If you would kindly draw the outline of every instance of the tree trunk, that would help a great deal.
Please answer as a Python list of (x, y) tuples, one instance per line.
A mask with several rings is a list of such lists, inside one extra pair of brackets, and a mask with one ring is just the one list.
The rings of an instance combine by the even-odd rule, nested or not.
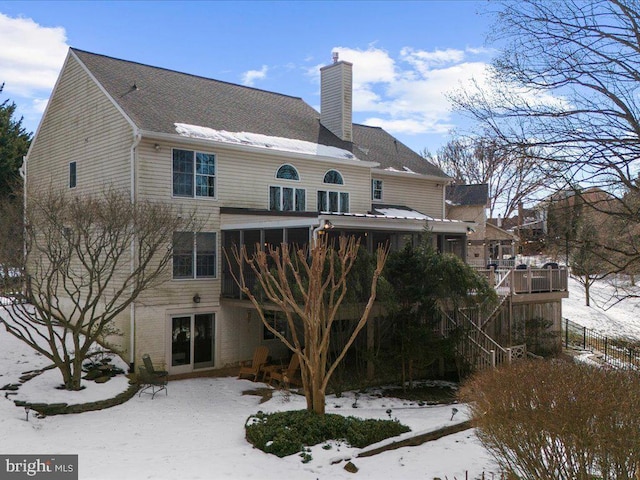
[(586, 306), (590, 306), (590, 282), (588, 276), (585, 283), (585, 298)]

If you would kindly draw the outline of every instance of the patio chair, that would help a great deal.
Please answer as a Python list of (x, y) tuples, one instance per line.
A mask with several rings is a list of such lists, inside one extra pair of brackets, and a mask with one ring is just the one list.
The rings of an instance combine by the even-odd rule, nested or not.
[(264, 346), (260, 346), (255, 349), (253, 358), (251, 366), (245, 366), (241, 367), (238, 378), (247, 377), (253, 377), (253, 381), (257, 381), (260, 372), (263, 366), (266, 365), (269, 352), (268, 347)]
[(301, 386), (302, 382), (298, 374), (300, 367), (300, 362), (297, 354), (294, 353), (287, 368), (277, 371), (277, 370), (270, 372), (269, 384), (272, 384), (273, 381), (277, 381), (286, 387), (292, 385)]
[(156, 370), (150, 358), (149, 354), (142, 355), (143, 365), (139, 367), (138, 381), (141, 387), (142, 387), (139, 393), (139, 397), (144, 393), (150, 394), (154, 398), (156, 394), (163, 390), (165, 391), (165, 395), (167, 395), (168, 372), (163, 370)]

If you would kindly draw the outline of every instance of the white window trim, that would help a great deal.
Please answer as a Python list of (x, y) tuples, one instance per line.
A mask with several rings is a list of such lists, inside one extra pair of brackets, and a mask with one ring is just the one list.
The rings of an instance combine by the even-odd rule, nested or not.
[[(186, 148), (171, 147), (171, 177), (172, 181), (171, 186), (171, 194), (173, 199), (192, 199), (210, 201), (216, 201), (218, 196), (218, 157), (216, 153)], [(174, 195), (173, 174), (173, 151), (175, 150), (189, 151), (193, 152), (193, 194), (190, 196)], [(196, 195), (196, 153), (201, 153), (214, 156), (215, 163), (214, 184), (214, 191), (215, 195), (213, 197), (209, 196), (200, 196)]]
[[(278, 181), (296, 182), (299, 183), (301, 182), (301, 176), (299, 170), (293, 165), (289, 163), (284, 163), (286, 164), (281, 164), (276, 170), (274, 175), (274, 179)], [(289, 166), (293, 168), (296, 172), (298, 176), (298, 179), (289, 179), (278, 177), (277, 175), (280, 169), (285, 166)]]
[[(372, 201), (383, 201), (384, 195), (384, 181), (380, 179), (372, 179), (371, 188), (371, 197)], [(377, 191), (374, 186), (375, 182), (380, 182), (380, 188), (379, 190), (380, 194), (380, 198), (376, 198), (375, 195), (376, 191)]]
[[(268, 205), (269, 211), (280, 212), (303, 212), (307, 211), (307, 189), (289, 185), (268, 185)], [(282, 192), (284, 188), (290, 188), (294, 190), (294, 208), (296, 203), (295, 200), (296, 190), (300, 190), (304, 191), (304, 201), (303, 210), (287, 210), (279, 209), (281, 210), (271, 210), (271, 188), (279, 188), (281, 193), (280, 196), (280, 207), (282, 207), (283, 200), (283, 196)]]
[[(177, 233), (192, 233), (193, 237), (192, 264), (193, 272), (191, 277), (174, 277), (173, 268), (173, 256), (171, 262), (171, 281), (192, 281), (196, 280), (198, 281), (215, 280), (219, 278), (219, 259), (220, 251), (219, 240), (220, 242), (218, 232), (174, 232)], [(212, 276), (197, 276), (197, 233), (209, 233), (215, 235), (215, 274)]]
[[(323, 185), (335, 185), (346, 186), (347, 184), (345, 177), (340, 171), (334, 168), (329, 169), (324, 172), (323, 176)], [(324, 181), (325, 178), (327, 174), (332, 171), (334, 171), (338, 173), (342, 179), (342, 183), (329, 183)]]
[[(326, 193), (326, 207), (329, 207), (329, 193), (338, 193), (338, 211), (334, 212), (328, 209), (328, 208), (323, 210), (319, 210), (320, 212), (337, 213), (350, 213), (351, 209), (351, 203), (350, 192), (346, 191), (334, 190), (317, 190), (316, 204), (321, 191)], [(347, 194), (349, 199), (349, 207), (347, 211), (343, 212), (341, 207), (342, 199), (341, 194)], [(334, 185), (332, 184), (325, 184), (328, 185)]]

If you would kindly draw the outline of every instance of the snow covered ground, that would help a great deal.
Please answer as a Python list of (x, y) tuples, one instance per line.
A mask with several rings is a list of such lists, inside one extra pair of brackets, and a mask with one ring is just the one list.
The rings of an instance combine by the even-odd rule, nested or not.
[[(135, 397), (123, 405), (101, 411), (37, 418), (32, 414), (27, 422), (24, 409), (15, 407), (12, 401), (0, 398), (0, 454), (79, 454), (79, 479), (252, 479), (353, 479), (354, 475), (343, 470), (345, 459), (350, 459), (360, 469), (355, 477), (377, 480), (398, 478), (449, 479), (474, 479), (497, 470), (494, 462), (470, 430), (416, 447), (404, 448), (365, 458), (356, 458), (358, 449), (336, 444), (326, 451), (321, 445), (312, 448), (312, 461), (306, 464), (296, 455), (281, 459), (253, 448), (244, 438), (244, 423), (252, 413), (304, 408), (304, 398), (276, 391), (271, 400), (261, 404), (260, 397), (242, 393), (265, 385), (235, 378), (199, 378), (169, 382), (168, 395), (161, 393), (152, 400), (149, 396)], [(327, 412), (370, 418), (390, 418), (386, 411), (413, 429), (409, 435), (434, 429), (466, 419), (466, 409), (461, 405), (455, 406), (460, 410), (451, 422), (452, 406), (420, 406), (402, 400), (362, 394), (358, 400), (359, 408), (353, 409), (354, 394), (346, 393), (342, 398), (328, 397)], [(563, 301), (563, 316), (608, 335), (640, 338), (640, 323), (637, 300), (627, 301), (605, 310), (602, 306), (609, 297), (611, 286), (599, 284), (593, 288), (594, 303), (590, 308), (584, 307), (584, 296), (577, 282), (570, 280), (570, 299)], [(89, 381), (82, 393), (69, 393), (53, 388), (61, 382), (56, 370), (46, 372), (23, 385), (15, 398), (39, 402), (81, 403), (96, 399), (113, 397), (127, 387), (124, 377), (99, 385)], [(16, 382), (23, 372), (46, 366), (48, 362), (0, 328), (0, 386)]]
[(569, 299), (564, 299), (562, 305), (563, 317), (612, 338), (621, 338), (640, 341), (640, 299), (633, 298), (616, 303), (613, 296), (617, 289), (620, 294), (622, 288), (627, 288), (627, 292), (640, 295), (640, 288), (632, 289), (621, 282), (617, 285), (613, 284), (611, 280), (599, 281), (590, 288), (591, 304), (590, 308), (585, 306), (585, 296), (584, 289), (574, 278), (569, 278)]
[[(304, 397), (275, 391), (272, 399), (261, 404), (259, 396), (242, 394), (265, 384), (231, 378), (200, 378), (169, 382), (167, 396), (162, 391), (152, 400), (150, 396), (135, 397), (122, 405), (101, 411), (37, 418), (32, 411), (27, 422), (24, 409), (13, 406), (13, 399), (52, 403), (56, 402), (81, 403), (101, 398), (111, 398), (128, 387), (124, 376), (101, 385), (85, 381), (87, 388), (78, 394), (54, 389), (62, 380), (53, 369), (25, 383), (16, 396), (0, 397), (0, 454), (78, 454), (80, 479), (250, 479), (351, 479), (354, 475), (344, 470), (345, 459), (350, 459), (360, 469), (356, 476), (373, 480), (395, 478), (464, 478), (467, 471), (471, 480), (496, 469), (493, 461), (477, 440), (472, 429), (418, 447), (404, 448), (365, 458), (355, 458), (358, 449), (336, 444), (326, 451), (321, 444), (312, 448), (312, 461), (305, 464), (297, 454), (282, 459), (253, 448), (244, 438), (244, 424), (248, 417), (260, 410), (266, 412), (305, 408)], [(437, 429), (466, 419), (466, 408), (456, 405), (459, 411), (451, 422), (452, 406), (420, 406), (411, 402), (390, 398), (378, 398), (374, 395), (360, 395), (357, 408), (353, 408), (355, 395), (347, 393), (340, 398), (328, 397), (327, 412), (369, 418), (389, 419), (388, 413), (413, 429), (408, 435)], [(16, 382), (23, 372), (47, 366), (48, 362), (0, 328), (0, 386)]]

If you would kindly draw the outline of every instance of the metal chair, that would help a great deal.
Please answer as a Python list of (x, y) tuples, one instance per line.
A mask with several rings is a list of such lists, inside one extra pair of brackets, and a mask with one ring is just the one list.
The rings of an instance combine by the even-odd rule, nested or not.
[(149, 354), (143, 354), (142, 359), (144, 365), (139, 367), (138, 380), (139, 383), (142, 388), (139, 393), (139, 397), (144, 393), (150, 394), (154, 398), (156, 394), (163, 390), (164, 390), (166, 395), (168, 395), (167, 387), (168, 381), (168, 372), (163, 370), (156, 370), (150, 358)]

